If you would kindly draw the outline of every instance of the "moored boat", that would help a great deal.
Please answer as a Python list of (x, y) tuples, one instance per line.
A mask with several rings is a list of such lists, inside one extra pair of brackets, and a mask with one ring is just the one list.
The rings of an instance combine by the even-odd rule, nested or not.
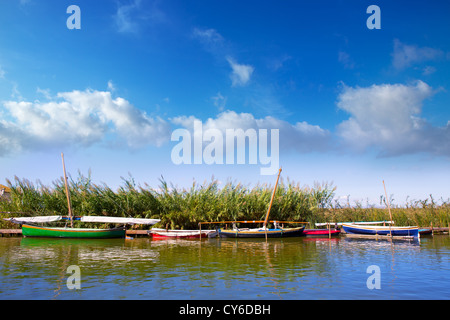
[[(282, 170), (280, 167), (269, 205), (264, 221), (247, 220), (249, 221), (233, 221), (211, 222), (200, 222), (199, 225), (205, 224), (232, 223), (234, 228), (230, 229), (218, 229), (217, 232), (212, 233), (211, 236), (216, 234), (222, 238), (271, 238), (294, 237), (302, 236), (305, 227), (285, 228), (279, 224), (291, 224), (300, 223), (304, 224), (305, 222), (274, 221), (268, 220), (280, 176)], [(238, 223), (263, 223), (262, 227), (258, 228), (239, 228), (235, 225)], [(269, 222), (274, 223), (274, 228), (271, 229), (267, 227)]]
[[(138, 224), (153, 225), (160, 221), (159, 219), (129, 218), (101, 216), (74, 216), (72, 212), (72, 208), (66, 173), (63, 153), (61, 153), (64, 177), (64, 181), (68, 207), (69, 216), (63, 216), (59, 215), (49, 216), (20, 217), (6, 218), (3, 219), (18, 224), (22, 225), (22, 234), (26, 237), (39, 237), (62, 238), (126, 238), (126, 232), (125, 225), (130, 224)], [(124, 225), (120, 227), (104, 229), (86, 228), (73, 228), (73, 222), (77, 220), (83, 222), (111, 223)], [(50, 227), (37, 225), (37, 223), (47, 223), (59, 221), (60, 220), (68, 220), (70, 226), (60, 227)]]
[(420, 228), (419, 230), (419, 234), (422, 235), (428, 235), (432, 234), (432, 229), (430, 228)]
[[(126, 230), (125, 225), (153, 225), (160, 221), (159, 219), (130, 218), (97, 216), (77, 216), (73, 217), (63, 216), (37, 216), (33, 217), (26, 217), (4, 218), (4, 220), (19, 224), (22, 226), (22, 233), (24, 237), (43, 237), (66, 238), (125, 238), (126, 234)], [(41, 224), (60, 221), (61, 220), (89, 222), (110, 223), (123, 225), (120, 227), (103, 229), (63, 227), (52, 227), (40, 225), (37, 225), (37, 223)]]
[(209, 234), (215, 232), (215, 230), (169, 230), (161, 228), (153, 228), (147, 232), (155, 239), (175, 239), (179, 238), (181, 239), (202, 238), (207, 238)]
[(302, 236), (305, 227), (289, 228), (278, 228), (270, 229), (266, 228), (242, 229), (233, 229), (229, 230), (223, 229), (219, 229), (218, 232), (219, 237), (224, 238), (276, 238), (293, 237), (297, 237)]
[(345, 232), (349, 234), (377, 235), (407, 236), (414, 237), (419, 237), (419, 228), (415, 226), (404, 226), (406, 227), (388, 226), (365, 225), (359, 224), (351, 224), (343, 223), (342, 226)]
[(337, 236), (340, 234), (340, 230), (336, 229), (306, 229), (302, 232), (305, 236), (316, 237), (333, 236)]
[(125, 227), (106, 229), (78, 228), (56, 227), (47, 227), (32, 225), (22, 224), (22, 233), (24, 237), (40, 237), (63, 238), (94, 238), (98, 239), (111, 238), (124, 238), (126, 234), (126, 230)]

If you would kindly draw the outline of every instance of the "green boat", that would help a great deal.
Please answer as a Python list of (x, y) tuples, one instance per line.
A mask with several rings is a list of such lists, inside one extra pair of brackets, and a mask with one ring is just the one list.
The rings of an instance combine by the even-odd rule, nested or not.
[(106, 229), (78, 228), (56, 227), (45, 227), (32, 225), (22, 224), (22, 233), (24, 237), (41, 237), (64, 238), (125, 238), (126, 234), (126, 231), (125, 227)]
[[(125, 238), (126, 234), (126, 230), (125, 225), (153, 225), (160, 221), (159, 219), (129, 218), (98, 216), (77, 216), (73, 217), (63, 216), (36, 216), (32, 217), (3, 218), (5, 220), (14, 223), (22, 225), (22, 233), (24, 237), (41, 237), (64, 238), (97, 238), (101, 239), (108, 238)], [(84, 228), (62, 227), (51, 227), (37, 224), (41, 224), (54, 222), (64, 220), (86, 222), (111, 223), (123, 225), (120, 227), (105, 229)]]
[[(133, 225), (137, 224), (152, 225), (160, 221), (159, 219), (129, 218), (116, 217), (98, 216), (73, 216), (71, 204), (64, 161), (64, 155), (61, 153), (63, 167), (65, 187), (68, 206), (69, 216), (41, 216), (27, 217), (5, 218), (3, 219), (11, 222), (22, 225), (22, 233), (24, 237), (39, 237), (62, 238), (95, 238), (99, 239), (112, 238), (126, 238), (126, 230), (125, 225)], [(82, 228), (73, 228), (73, 220), (84, 222), (111, 223), (123, 225), (121, 227), (106, 229)], [(36, 224), (41, 224), (55, 222), (61, 220), (68, 220), (71, 226), (59, 227), (49, 227)]]

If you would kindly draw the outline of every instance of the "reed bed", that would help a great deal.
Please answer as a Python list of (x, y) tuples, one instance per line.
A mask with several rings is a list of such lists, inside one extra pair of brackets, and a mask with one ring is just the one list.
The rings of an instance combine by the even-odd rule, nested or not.
[[(148, 185), (138, 186), (133, 178), (122, 178), (123, 184), (115, 191), (106, 185), (93, 183), (89, 173), (86, 177), (79, 172), (76, 179), (69, 178), (69, 188), (74, 215), (102, 215), (122, 217), (151, 218), (161, 219), (159, 225), (171, 229), (197, 229), (199, 222), (210, 222), (238, 220), (263, 220), (266, 213), (273, 189), (272, 185), (257, 185), (251, 188), (238, 183), (228, 182), (222, 186), (213, 178), (208, 182), (201, 184), (194, 182), (190, 188), (179, 189), (168, 183), (161, 177), (157, 189)], [(355, 206), (341, 206), (334, 198), (336, 187), (329, 183), (316, 184), (312, 187), (302, 187), (297, 183), (280, 179), (270, 214), (270, 220), (295, 221), (309, 222), (311, 227), (317, 222), (356, 221), (369, 221), (390, 220), (388, 209), (377, 208), (373, 205), (364, 207), (359, 204)], [(11, 200), (0, 200), (1, 217), (8, 217), (12, 215), (3, 212), (21, 212), (20, 216), (47, 215), (66, 215), (68, 211), (63, 178), (53, 182), (51, 187), (43, 185), (39, 181), (35, 184), (26, 179), (14, 177), (13, 181), (5, 180), (11, 190)], [(450, 224), (450, 201), (444, 201), (437, 204), (432, 197), (423, 201), (410, 201), (405, 207), (391, 206), (392, 216), (397, 225), (441, 226), (446, 227)], [(0, 228), (11, 227), (11, 224), (1, 220)]]

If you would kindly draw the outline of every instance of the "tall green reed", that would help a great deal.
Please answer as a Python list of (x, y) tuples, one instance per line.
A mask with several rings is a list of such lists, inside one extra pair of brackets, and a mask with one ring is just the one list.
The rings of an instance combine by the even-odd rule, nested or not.
[[(85, 176), (79, 172), (74, 180), (70, 175), (68, 181), (74, 215), (104, 215), (122, 217), (157, 218), (162, 220), (159, 225), (164, 227), (188, 229), (197, 228), (199, 222), (235, 221), (244, 220), (263, 220), (268, 208), (273, 189), (273, 185), (261, 184), (252, 187), (230, 181), (222, 185), (214, 178), (199, 184), (195, 180), (189, 188), (178, 188), (161, 177), (156, 188), (147, 185), (137, 185), (133, 177), (122, 178), (122, 185), (115, 191), (105, 184), (95, 184), (91, 178), (91, 171)], [(315, 184), (311, 187), (304, 186), (281, 177), (270, 213), (270, 220), (293, 221), (307, 221), (312, 227), (317, 222), (360, 221), (369, 221), (390, 220), (387, 209), (370, 206), (363, 207), (359, 202), (354, 206), (342, 206), (334, 199), (336, 187), (329, 183)], [(21, 179), (16, 176), (12, 181), (6, 180), (7, 185), (11, 188), (11, 201), (0, 200), (0, 211), (21, 212), (20, 216), (29, 215), (66, 215), (68, 211), (63, 178), (53, 181), (52, 186), (45, 186), (39, 181), (35, 184), (26, 179)], [(442, 226), (447, 226), (450, 221), (450, 201), (442, 201), (439, 205), (430, 194), (430, 198), (423, 201), (409, 201), (406, 207), (392, 206), (393, 220), (399, 225)], [(2, 218), (12, 215), (3, 213)], [(2, 220), (1, 225), (6, 225)], [(385, 201), (381, 196), (381, 202)]]

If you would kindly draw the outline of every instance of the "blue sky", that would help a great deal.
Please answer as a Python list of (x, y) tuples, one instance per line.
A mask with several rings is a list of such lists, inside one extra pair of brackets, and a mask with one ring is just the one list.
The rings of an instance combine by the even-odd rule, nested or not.
[[(15, 176), (49, 184), (62, 175), (60, 153), (64, 152), (68, 171), (74, 176), (91, 170), (93, 181), (115, 187), (121, 184), (121, 177), (133, 176), (137, 183), (157, 187), (160, 175), (178, 187), (190, 186), (193, 181), (209, 181), (212, 176), (223, 182), (230, 180), (248, 185), (275, 181), (275, 176), (260, 175), (260, 164), (173, 164), (171, 152), (177, 142), (171, 141), (171, 135), (176, 128), (192, 129), (193, 120), (201, 120), (205, 127), (225, 132), (227, 128), (279, 130), (279, 160), (283, 170), (282, 177), (310, 186), (324, 182), (335, 183), (336, 197), (377, 204), (385, 180), (389, 192), (399, 204), (408, 199), (449, 198), (450, 150), (450, 25), (448, 21), (450, 3), (439, 1), (208, 1), (82, 0), (60, 1), (14, 0), (0, 2), (0, 183)], [(68, 29), (65, 22), (72, 14), (65, 12), (70, 5), (77, 5), (81, 11), (81, 29)], [(377, 5), (381, 11), (381, 29), (368, 29), (365, 22), (372, 14), (365, 12), (370, 5)]]

